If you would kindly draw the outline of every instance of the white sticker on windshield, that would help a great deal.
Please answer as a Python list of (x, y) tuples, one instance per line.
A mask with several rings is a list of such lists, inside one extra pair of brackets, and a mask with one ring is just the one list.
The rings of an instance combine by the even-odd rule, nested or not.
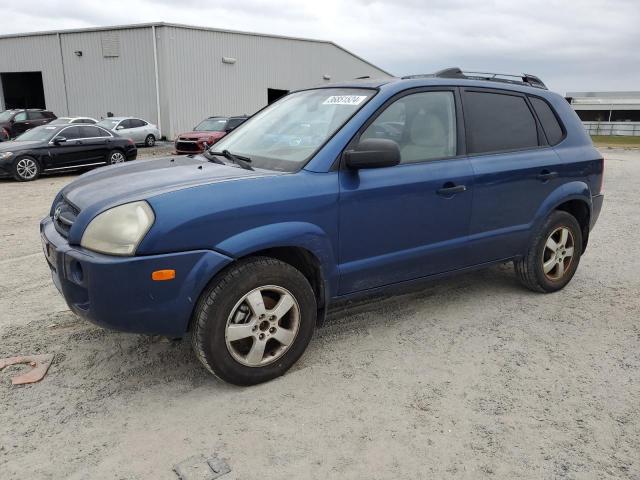
[(335, 95), (337, 96), (332, 96), (326, 99), (322, 104), (333, 105), (358, 105), (364, 101), (368, 96), (354, 95)]

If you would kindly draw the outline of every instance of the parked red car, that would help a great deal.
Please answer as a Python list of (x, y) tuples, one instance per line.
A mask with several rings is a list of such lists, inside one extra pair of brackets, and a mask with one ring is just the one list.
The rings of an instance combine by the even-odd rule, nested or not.
[(181, 134), (176, 138), (175, 145), (176, 154), (187, 154), (200, 153), (204, 151), (205, 145), (210, 146), (217, 142), (221, 138), (244, 122), (249, 117), (243, 116), (226, 117), (218, 116), (213, 116), (204, 120), (195, 127), (193, 131)]

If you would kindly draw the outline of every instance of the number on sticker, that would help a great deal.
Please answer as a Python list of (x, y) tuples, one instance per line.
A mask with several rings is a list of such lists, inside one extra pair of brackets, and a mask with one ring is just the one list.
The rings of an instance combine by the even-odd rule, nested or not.
[(327, 105), (358, 105), (364, 101), (368, 96), (352, 95), (338, 95), (336, 96), (332, 96), (326, 99), (323, 103)]

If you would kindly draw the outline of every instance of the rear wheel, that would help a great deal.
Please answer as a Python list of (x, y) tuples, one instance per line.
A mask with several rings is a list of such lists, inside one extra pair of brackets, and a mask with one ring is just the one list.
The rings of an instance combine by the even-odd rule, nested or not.
[(553, 211), (535, 235), (527, 252), (522, 258), (514, 262), (517, 275), (522, 283), (532, 290), (540, 292), (553, 292), (561, 289), (569, 283), (576, 271), (581, 257), (582, 249), (582, 235), (580, 226), (575, 217), (565, 211)]
[(126, 159), (123, 153), (119, 150), (112, 150), (108, 155), (107, 160), (108, 164), (112, 165), (115, 164), (124, 163)]
[(145, 146), (148, 147), (153, 147), (155, 144), (156, 139), (155, 139), (154, 135), (150, 134), (145, 139)]
[(30, 181), (34, 180), (38, 178), (41, 172), (40, 163), (39, 165), (38, 161), (31, 157), (26, 156), (17, 159), (14, 164), (13, 172), (15, 180), (22, 181)]
[(288, 264), (268, 257), (254, 257), (242, 261), (225, 272), (204, 291), (196, 308), (192, 336), (192, 345), (197, 357), (210, 372), (227, 382), (239, 385), (251, 385), (267, 381), (284, 374), (303, 354), (312, 336), (316, 321), (316, 305), (314, 293), (306, 278), (296, 269)]

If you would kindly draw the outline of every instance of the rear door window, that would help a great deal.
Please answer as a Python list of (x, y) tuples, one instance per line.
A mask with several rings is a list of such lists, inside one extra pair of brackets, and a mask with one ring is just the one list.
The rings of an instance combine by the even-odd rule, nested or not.
[(28, 115), (29, 119), (34, 120), (41, 120), (47, 118), (42, 112), (30, 111), (32, 112), (28, 112)]
[(79, 139), (83, 138), (83, 132), (81, 131), (81, 127), (70, 127), (63, 130), (63, 131), (59, 133), (59, 136), (66, 138), (68, 140), (72, 140)]
[(228, 120), (226, 127), (228, 129), (234, 129), (245, 121), (245, 119), (232, 118)]
[(108, 133), (101, 129), (93, 126), (83, 126), (81, 127), (77, 127), (81, 129), (83, 139), (84, 138), (98, 138), (111, 136)]
[(535, 97), (529, 97), (529, 98), (541, 124), (550, 145), (557, 145), (564, 137), (564, 132), (560, 124), (556, 115), (549, 104), (543, 99)]
[(518, 150), (539, 147), (537, 128), (535, 119), (523, 96), (490, 92), (465, 91), (463, 102), (467, 136), (467, 148), (469, 153), (474, 154)]
[(130, 127), (128, 128), (137, 128), (142, 127), (147, 125), (147, 123), (139, 119), (130, 119), (129, 121), (130, 123)]

